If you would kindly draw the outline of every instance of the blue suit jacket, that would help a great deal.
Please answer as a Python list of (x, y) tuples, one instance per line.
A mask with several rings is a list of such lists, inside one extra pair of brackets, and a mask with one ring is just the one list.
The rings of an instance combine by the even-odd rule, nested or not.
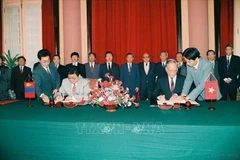
[(129, 88), (130, 94), (131, 96), (136, 94), (135, 90), (137, 86), (139, 89), (140, 85), (140, 76), (139, 69), (137, 64), (132, 63), (131, 72), (128, 71), (128, 67), (127, 63), (126, 63), (122, 65), (120, 69), (120, 79), (123, 83), (123, 87), (125, 88)]
[[(197, 71), (195, 73), (195, 68), (193, 67), (187, 66), (187, 75), (184, 84), (182, 93), (188, 96), (191, 100), (195, 100), (197, 97), (199, 101), (200, 100), (204, 100), (205, 98), (204, 89), (205, 91), (205, 82), (211, 71), (213, 74), (213, 68), (211, 63), (207, 60), (200, 57), (199, 59), (199, 63)], [(189, 91), (193, 81), (195, 85), (197, 87), (193, 89), (189, 95), (188, 93)], [(219, 88), (218, 90), (218, 100), (222, 97)]]
[(102, 80), (103, 82), (104, 80), (108, 81), (110, 80), (106, 77), (105, 76), (106, 73), (108, 73), (115, 78), (112, 80), (119, 80), (120, 75), (119, 70), (119, 65), (115, 63), (112, 63), (112, 66), (110, 70), (107, 69), (107, 64), (105, 63), (103, 64), (101, 64), (100, 67), (99, 76)]
[(51, 73), (51, 77), (44, 68), (40, 65), (36, 66), (33, 71), (33, 80), (35, 83), (35, 87), (37, 96), (40, 97), (41, 94), (43, 93), (48, 96), (52, 95), (53, 90), (55, 89), (59, 89), (60, 85), (60, 77), (56, 67), (51, 63), (50, 62), (49, 67)]
[(86, 78), (90, 78), (97, 79), (99, 78), (99, 74), (100, 64), (99, 64), (95, 62), (93, 70), (93, 73), (90, 68), (90, 64), (89, 63), (85, 63), (84, 66), (85, 66)]

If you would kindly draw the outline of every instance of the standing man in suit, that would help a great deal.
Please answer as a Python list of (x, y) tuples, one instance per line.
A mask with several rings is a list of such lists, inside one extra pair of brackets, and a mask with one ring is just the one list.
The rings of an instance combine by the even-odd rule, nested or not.
[(88, 55), (88, 63), (85, 63), (86, 78), (97, 79), (99, 78), (99, 74), (100, 64), (96, 63), (96, 54), (94, 52), (90, 52)]
[(11, 81), (11, 88), (12, 92), (16, 94), (16, 98), (19, 99), (24, 99), (24, 83), (28, 76), (32, 77), (31, 69), (29, 67), (25, 66), (26, 62), (26, 60), (24, 56), (19, 56), (17, 60), (18, 62), (18, 66), (12, 68)]
[(220, 84), (220, 79), (218, 65), (218, 61), (216, 59), (216, 55), (214, 50), (208, 50), (206, 54), (207, 55), (207, 59), (211, 62), (214, 72), (213, 73), (216, 78), (218, 80), (219, 86)]
[(151, 58), (149, 54), (148, 53), (144, 53), (142, 56), (142, 60), (144, 61), (138, 64), (140, 73), (140, 99), (143, 100), (150, 100), (151, 98), (153, 89), (154, 89), (156, 77), (155, 70), (155, 63), (151, 62), (150, 60)]
[(56, 67), (58, 72), (60, 76), (60, 84), (61, 84), (63, 79), (67, 77), (67, 70), (66, 66), (60, 64), (60, 56), (58, 55), (54, 55), (52, 60), (55, 66)]
[(223, 95), (222, 100), (227, 100), (227, 96), (229, 95), (230, 100), (236, 100), (237, 91), (238, 83), (237, 78), (239, 74), (239, 65), (240, 61), (238, 56), (233, 55), (233, 46), (230, 44), (228, 44), (225, 48), (226, 55), (219, 58), (219, 67), (220, 83), (220, 87), (222, 95)]
[(123, 64), (120, 69), (120, 79), (123, 83), (123, 87), (126, 89), (127, 88), (129, 89), (130, 97), (134, 96), (136, 97), (139, 90), (140, 82), (140, 77), (138, 65), (133, 63), (134, 57), (132, 53), (127, 53), (126, 57), (127, 63)]
[(79, 54), (77, 52), (73, 52), (71, 55), (71, 57), (72, 63), (66, 65), (67, 69), (71, 68), (73, 66), (77, 66), (80, 70), (80, 75), (85, 78), (86, 78), (86, 74), (84, 65), (78, 62), (79, 60)]
[(183, 56), (182, 52), (177, 52), (176, 55), (176, 59), (178, 66), (178, 74), (182, 75), (186, 77), (187, 73), (187, 67), (185, 62), (183, 62)]
[(35, 86), (37, 97), (42, 99), (45, 102), (49, 102), (49, 97), (54, 94), (55, 95), (58, 91), (60, 84), (60, 77), (58, 72), (56, 68), (53, 63), (50, 63), (50, 53), (48, 50), (44, 49), (43, 49), (38, 52), (38, 57), (40, 64), (34, 69), (33, 70), (33, 79), (35, 83)]
[[(195, 48), (187, 48), (184, 52), (183, 54), (185, 58), (187, 65), (187, 75), (184, 83), (183, 90), (181, 96), (178, 97), (180, 101), (181, 100), (196, 100), (196, 99), (200, 100), (204, 100), (205, 98), (204, 89), (205, 91), (205, 81), (208, 77), (211, 71), (213, 74), (213, 68), (211, 63), (207, 60), (200, 57), (200, 55), (199, 51)], [(193, 82), (195, 82), (194, 83), (196, 87), (189, 93), (190, 88)], [(221, 94), (219, 90), (218, 91), (218, 101), (221, 97)]]
[[(69, 69), (67, 75), (68, 73), (68, 78), (66, 78), (64, 79), (60, 88), (59, 91), (64, 97), (67, 96), (65, 99), (65, 100), (70, 101), (72, 100), (77, 101), (81, 101), (83, 102), (88, 100), (88, 94), (90, 90), (90, 88), (89, 81), (86, 79), (81, 77), (80, 75), (80, 71), (78, 67), (74, 66)], [(63, 97), (60, 97), (60, 100), (63, 100)]]
[(156, 65), (156, 75), (157, 77), (155, 78), (159, 78), (167, 75), (165, 68), (167, 59), (168, 57), (168, 52), (164, 51), (163, 50), (160, 54), (160, 63), (159, 61)]
[(4, 65), (2, 56), (0, 56), (0, 100), (3, 100), (10, 99), (10, 97), (8, 91), (8, 90), (10, 87), (11, 72), (9, 68), (5, 66)]
[(166, 64), (166, 71), (167, 75), (159, 78), (157, 82), (157, 84), (153, 92), (152, 97), (155, 101), (158, 99), (158, 95), (160, 99), (162, 101), (163, 101), (171, 99), (176, 99), (182, 92), (185, 76), (178, 74), (177, 75), (178, 69), (178, 62), (172, 59), (169, 59)]
[(112, 79), (115, 80), (119, 80), (120, 76), (119, 69), (119, 65), (113, 62), (112, 63), (113, 57), (113, 53), (111, 51), (107, 51), (105, 54), (105, 56), (106, 62), (103, 64), (101, 64), (100, 69), (99, 76), (102, 80), (102, 81), (106, 80), (108, 81), (110, 80), (106, 77), (105, 76), (106, 73), (108, 73), (115, 78)]

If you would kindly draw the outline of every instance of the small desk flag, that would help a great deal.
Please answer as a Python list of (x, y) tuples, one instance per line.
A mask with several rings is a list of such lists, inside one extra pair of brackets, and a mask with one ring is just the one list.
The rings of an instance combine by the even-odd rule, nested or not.
[(35, 98), (35, 83), (33, 82), (24, 82), (24, 86), (25, 92), (24, 90), (25, 94), (25, 98)]

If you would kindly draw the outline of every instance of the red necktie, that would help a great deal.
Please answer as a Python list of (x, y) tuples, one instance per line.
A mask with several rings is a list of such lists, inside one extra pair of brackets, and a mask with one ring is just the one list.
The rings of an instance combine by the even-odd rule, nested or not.
[(175, 94), (173, 93), (174, 91), (174, 87), (175, 89), (173, 78), (171, 78), (171, 86), (170, 91), (171, 89), (172, 94)]
[(74, 82), (72, 89), (73, 96), (74, 95), (76, 95), (76, 84)]

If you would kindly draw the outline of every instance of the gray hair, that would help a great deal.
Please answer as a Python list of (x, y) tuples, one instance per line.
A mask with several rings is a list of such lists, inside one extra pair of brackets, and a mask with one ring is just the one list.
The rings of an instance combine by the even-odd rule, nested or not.
[(169, 64), (175, 64), (178, 69), (178, 64), (176, 60), (174, 59), (168, 59), (166, 63), (166, 68), (168, 65)]

